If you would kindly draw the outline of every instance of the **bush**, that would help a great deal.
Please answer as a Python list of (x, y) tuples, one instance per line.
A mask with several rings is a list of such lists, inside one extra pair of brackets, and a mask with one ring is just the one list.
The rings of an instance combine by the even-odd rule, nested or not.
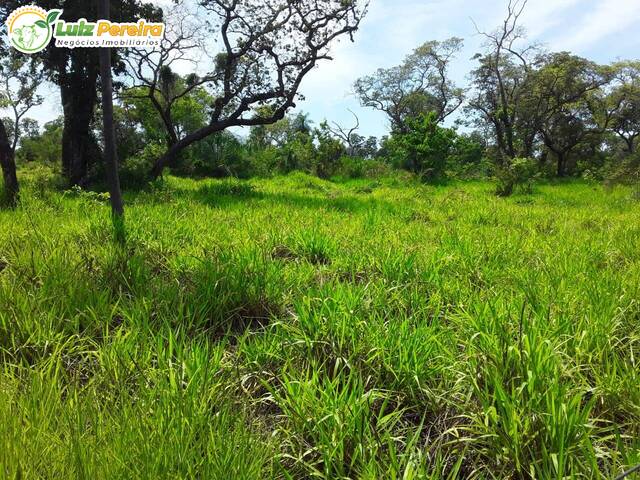
[(341, 141), (320, 132), (316, 136), (318, 143), (315, 158), (315, 174), (321, 178), (329, 178), (335, 175), (339, 169), (341, 160), (345, 152), (345, 148)]
[(229, 177), (248, 178), (254, 174), (253, 167), (247, 148), (232, 134), (228, 132), (220, 132), (197, 143), (185, 152), (179, 164), (179, 168), (175, 169), (176, 173), (184, 175), (194, 175), (219, 178)]
[(457, 135), (453, 144), (447, 160), (447, 170), (448, 174), (459, 178), (482, 177), (487, 177), (487, 162), (484, 156), (485, 148), (480, 139), (473, 135), (461, 134), (463, 135)]
[(505, 197), (510, 196), (518, 186), (523, 193), (530, 193), (532, 188), (532, 182), (537, 175), (538, 171), (538, 166), (536, 160), (531, 158), (514, 158), (508, 162), (505, 166), (499, 166), (496, 170), (495, 175), (497, 179), (498, 183), (496, 190), (496, 195)]
[(388, 151), (393, 164), (397, 167), (407, 169), (419, 175), (425, 180), (435, 179), (444, 175), (447, 161), (456, 140), (456, 132), (451, 129), (440, 127), (434, 113), (420, 115), (414, 119), (407, 120), (408, 132), (395, 132), (383, 148)]
[(270, 145), (265, 147), (254, 147), (250, 148), (247, 154), (251, 161), (253, 174), (259, 177), (270, 177), (279, 172), (280, 170), (280, 150), (274, 146)]
[(337, 169), (335, 175), (339, 177), (351, 179), (362, 178), (376, 178), (388, 175), (390, 171), (389, 165), (379, 160), (369, 159), (365, 159), (358, 157), (342, 156), (339, 161), (339, 164)]
[(635, 152), (635, 153), (615, 158), (602, 172), (605, 184), (610, 185), (616, 184), (635, 185), (640, 185), (640, 152)]
[(166, 150), (166, 145), (155, 143), (150, 143), (138, 154), (127, 158), (121, 161), (120, 170), (120, 179), (123, 188), (139, 188), (148, 183), (149, 179), (149, 173), (154, 163)]

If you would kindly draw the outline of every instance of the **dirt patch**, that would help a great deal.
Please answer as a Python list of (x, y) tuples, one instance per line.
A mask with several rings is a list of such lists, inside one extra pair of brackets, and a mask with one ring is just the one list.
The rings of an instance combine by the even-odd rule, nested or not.
[(272, 250), (270, 255), (271, 259), (275, 260), (294, 261), (298, 260), (301, 256), (299, 255), (286, 245), (276, 245)]

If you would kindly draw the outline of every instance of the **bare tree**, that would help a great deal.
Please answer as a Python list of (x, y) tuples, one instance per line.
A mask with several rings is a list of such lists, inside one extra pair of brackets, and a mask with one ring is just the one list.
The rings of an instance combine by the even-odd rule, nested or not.
[(2, 169), (6, 196), (9, 204), (15, 204), (19, 191), (19, 185), (16, 172), (15, 153), (20, 137), (26, 113), (34, 107), (42, 104), (43, 98), (37, 94), (37, 88), (42, 82), (42, 75), (39, 71), (36, 63), (30, 63), (20, 56), (8, 55), (0, 61), (0, 74), (2, 87), (0, 91), (0, 109), (9, 109), (12, 113), (10, 120), (10, 128), (0, 117), (0, 165)]
[(525, 37), (525, 30), (518, 24), (527, 4), (527, 0), (509, 0), (506, 17), (498, 29), (492, 32), (481, 31), (476, 25), (477, 32), (486, 38), (487, 54), (475, 56), (480, 62), (480, 67), (471, 73), (476, 94), (470, 98), (468, 108), (479, 113), (482, 121), (492, 125), (499, 150), (505, 157), (531, 156), (537, 131), (535, 113), (536, 107), (530, 103), (530, 74), (540, 48), (534, 44), (520, 45)]
[(342, 35), (352, 36), (358, 27), (367, 7), (367, 0), (203, 0), (202, 5), (213, 19), (211, 33), (218, 34), (222, 51), (216, 56), (214, 69), (207, 85), (216, 99), (211, 107), (210, 121), (206, 126), (179, 139), (154, 165), (151, 174), (156, 177), (175, 160), (178, 154), (190, 145), (218, 132), (234, 126), (250, 126), (270, 124), (283, 118), (288, 109), (294, 107), (302, 80), (321, 60), (331, 60), (329, 46)]
[(457, 110), (465, 99), (463, 90), (455, 86), (448, 77), (448, 69), (451, 61), (462, 47), (463, 41), (455, 37), (442, 42), (430, 41), (420, 46), (399, 65), (388, 69), (379, 69), (375, 74), (363, 77), (357, 80), (354, 86), (355, 92), (363, 106), (371, 107), (383, 112), (388, 116), (393, 130), (406, 132), (406, 120), (422, 113), (435, 112), (437, 120), (440, 122)]
[(356, 138), (355, 135), (358, 130), (360, 126), (360, 122), (358, 117), (351, 109), (347, 110), (352, 114), (355, 120), (355, 126), (349, 129), (345, 128), (336, 122), (331, 122), (333, 123), (333, 127), (327, 123), (326, 127), (328, 131), (343, 142), (346, 146), (348, 155), (353, 155), (356, 148), (355, 142)]

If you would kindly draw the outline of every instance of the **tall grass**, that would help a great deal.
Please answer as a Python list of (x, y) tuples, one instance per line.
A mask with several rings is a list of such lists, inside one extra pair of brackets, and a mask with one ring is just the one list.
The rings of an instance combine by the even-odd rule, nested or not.
[(173, 178), (127, 197), (127, 243), (113, 242), (108, 207), (103, 196), (79, 191), (63, 193), (42, 186), (42, 178), (26, 182), (19, 208), (0, 212), (0, 475), (9, 478), (352, 478), (357, 479), (479, 478), (612, 478), (640, 462), (640, 212), (629, 187), (609, 191), (584, 183), (536, 186), (533, 193), (498, 199), (489, 183), (454, 184), (432, 187), (389, 179), (332, 183), (294, 173), (286, 177), (255, 181), (195, 181)]

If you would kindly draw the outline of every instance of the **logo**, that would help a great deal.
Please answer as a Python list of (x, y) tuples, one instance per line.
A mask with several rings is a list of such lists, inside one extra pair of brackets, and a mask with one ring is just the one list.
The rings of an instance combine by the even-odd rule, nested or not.
[(165, 27), (164, 23), (151, 23), (141, 19), (134, 23), (116, 23), (105, 20), (90, 22), (83, 18), (75, 22), (67, 22), (59, 19), (64, 10), (56, 9), (48, 11), (36, 6), (19, 7), (7, 19), (8, 34), (11, 45), (22, 53), (33, 54), (44, 50), (55, 37), (55, 47), (70, 48), (111, 48), (118, 47), (147, 49), (159, 46), (164, 36)]
[(51, 10), (48, 12), (41, 8), (36, 6), (28, 6), (19, 8), (12, 13), (7, 20), (8, 33), (10, 42), (14, 48), (23, 53), (32, 54), (42, 51), (49, 43), (53, 35), (53, 24), (62, 13), (62, 10)]

